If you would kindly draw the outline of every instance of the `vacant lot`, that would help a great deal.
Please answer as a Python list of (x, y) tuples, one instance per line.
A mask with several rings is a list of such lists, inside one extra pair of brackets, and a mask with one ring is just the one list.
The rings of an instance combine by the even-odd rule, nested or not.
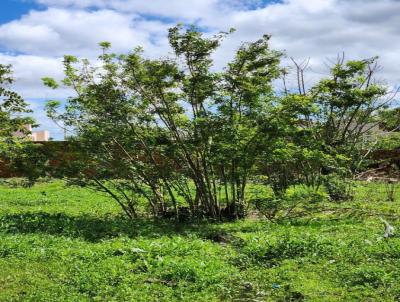
[[(119, 208), (106, 197), (97, 195), (85, 189), (66, 187), (60, 182), (38, 184), (28, 189), (17, 188), (1, 185), (0, 193), (0, 301), (366, 301), (400, 301), (400, 235), (387, 239), (383, 239), (383, 224), (376, 215), (346, 216), (337, 219), (333, 216), (321, 215), (317, 218), (276, 224), (261, 220), (250, 220), (219, 224), (203, 223), (188, 225), (146, 220), (130, 222), (120, 216)], [(394, 203), (385, 201), (384, 185), (376, 184), (358, 184), (356, 201), (339, 206), (344, 208), (352, 206), (361, 209), (366, 213), (381, 212), (392, 215), (385, 218), (399, 231), (400, 225), (394, 216), (400, 215), (399, 195)]]

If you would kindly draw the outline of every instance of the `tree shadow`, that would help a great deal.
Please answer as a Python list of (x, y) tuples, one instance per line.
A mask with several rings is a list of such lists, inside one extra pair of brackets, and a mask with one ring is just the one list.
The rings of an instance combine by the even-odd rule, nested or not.
[(156, 220), (140, 218), (141, 219), (129, 220), (122, 216), (108, 216), (100, 217), (92, 215), (69, 216), (63, 213), (58, 213), (52, 214), (44, 212), (35, 212), (33, 213), (9, 214), (0, 217), (0, 232), (5, 232), (9, 234), (26, 234), (39, 233), (69, 237), (74, 238), (81, 238), (88, 241), (95, 242), (104, 239), (108, 239), (120, 236), (127, 236), (132, 238), (140, 236), (144, 237), (153, 238), (164, 236), (182, 235), (183, 236), (197, 234), (201, 237), (207, 237), (215, 232), (215, 224), (210, 224), (210, 222), (184, 223), (176, 223), (170, 220)]
[[(192, 222), (180, 222), (178, 223), (173, 220), (163, 219), (152, 219), (140, 218), (132, 220), (128, 219), (123, 216), (108, 215), (102, 216), (83, 214), (78, 216), (68, 215), (64, 213), (26, 212), (27, 213), (11, 214), (0, 216), (0, 232), (4, 232), (10, 234), (23, 234), (40, 233), (75, 238), (81, 238), (87, 241), (95, 242), (104, 239), (108, 239), (120, 236), (126, 236), (131, 238), (138, 237), (156, 238), (162, 236), (171, 236), (175, 235), (186, 236), (197, 236), (201, 238), (217, 242), (229, 241), (230, 233), (234, 233), (237, 231), (244, 232), (265, 231), (269, 233), (271, 224), (266, 221), (266, 224), (246, 225), (238, 226), (238, 228), (226, 229), (220, 227), (220, 222), (205, 220), (200, 220)], [(337, 227), (339, 222), (341, 226), (349, 224), (354, 225), (354, 219), (335, 220), (325, 219), (317, 219), (319, 220), (309, 221), (298, 220), (289, 222), (291, 226), (300, 227), (318, 227), (327, 226)]]

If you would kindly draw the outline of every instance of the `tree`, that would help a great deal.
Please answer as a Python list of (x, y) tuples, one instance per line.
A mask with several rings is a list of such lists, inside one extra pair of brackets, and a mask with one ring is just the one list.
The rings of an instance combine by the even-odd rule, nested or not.
[(15, 138), (14, 132), (26, 133), (26, 129), (25, 125), (33, 121), (26, 117), (21, 116), (22, 112), (23, 114), (31, 111), (27, 109), (27, 105), (23, 99), (15, 92), (11, 90), (9, 86), (13, 83), (14, 79), (13, 79), (11, 70), (11, 66), (7, 65), (0, 64), (0, 136), (2, 142), (6, 142)]
[(0, 154), (1, 158), (9, 163), (16, 159), (18, 154), (21, 154), (21, 150), (25, 147), (23, 143), (26, 139), (29, 132), (25, 125), (33, 125), (33, 120), (25, 115), (31, 111), (27, 107), (27, 105), (21, 96), (10, 88), (14, 81), (12, 75), (11, 66), (0, 64)]
[[(177, 217), (187, 210), (191, 216), (222, 217), (239, 217), (244, 215), (244, 192), (250, 174), (254, 168), (257, 150), (256, 143), (263, 117), (272, 99), (272, 81), (280, 76), (279, 60), (282, 54), (269, 49), (269, 35), (255, 42), (243, 44), (237, 52), (234, 60), (221, 72), (213, 71), (211, 56), (227, 33), (222, 33), (207, 39), (194, 27), (177, 26), (169, 30), (169, 41), (176, 57), (156, 60), (145, 59), (140, 48), (128, 54), (119, 56), (108, 53), (109, 43), (101, 43), (104, 52), (100, 57), (103, 66), (99, 69), (93, 67), (85, 60), (79, 62), (77, 58), (66, 56), (64, 62), (66, 78), (62, 83), (75, 89), (77, 95), (70, 98), (64, 114), (57, 114), (57, 102), (48, 103), (48, 112), (51, 117), (74, 129), (75, 139), (80, 146), (82, 164), (76, 167), (81, 184), (92, 185), (116, 199), (131, 218), (135, 216), (138, 201), (145, 199), (155, 215), (168, 215), (170, 208)], [(55, 83), (46, 79), (47, 85), (55, 87)]]
[[(245, 216), (246, 186), (255, 176), (261, 176), (264, 183), (272, 187), (278, 199), (283, 197), (290, 186), (303, 184), (316, 190), (332, 175), (347, 176), (356, 171), (363, 156), (367, 136), (375, 122), (377, 112), (389, 103), (382, 98), (387, 93), (384, 86), (374, 82), (373, 77), (376, 70), (376, 58), (358, 61), (339, 60), (331, 70), (331, 76), (320, 81), (307, 90), (304, 81), (304, 65), (297, 63), (298, 93), (286, 89), (282, 95), (273, 90), (273, 81), (288, 74), (280, 65), (281, 52), (270, 50), (268, 34), (254, 42), (241, 44), (232, 61), (220, 72), (213, 68), (212, 54), (230, 32), (223, 32), (208, 38), (196, 28), (179, 25), (170, 29), (168, 36), (174, 56), (155, 60), (146, 58), (140, 47), (127, 54), (119, 55), (110, 53), (110, 43), (101, 42), (100, 67), (72, 56), (64, 56), (65, 79), (61, 83), (75, 90), (75, 95), (69, 98), (63, 111), (58, 110), (61, 103), (51, 100), (47, 106), (48, 115), (73, 133), (71, 140), (75, 148), (74, 159), (63, 173), (76, 183), (94, 188), (110, 195), (118, 202), (129, 217), (136, 217), (139, 210), (148, 209), (155, 216), (227, 218), (236, 218)], [(43, 78), (44, 83), (53, 88), (60, 86), (53, 79)]]
[(322, 185), (332, 181), (332, 174), (341, 177), (342, 181), (357, 172), (366, 154), (373, 147), (375, 130), (379, 122), (377, 118), (380, 111), (389, 105), (393, 97), (388, 95), (387, 88), (382, 84), (375, 82), (374, 78), (377, 67), (377, 58), (355, 61), (346, 61), (342, 58), (330, 69), (331, 75), (321, 80), (307, 90), (305, 86), (304, 79), (305, 65), (295, 63), (298, 80), (298, 92), (286, 92), (274, 109), (273, 119), (268, 122), (270, 126), (275, 125), (271, 131), (276, 134), (273, 144), (262, 159), (266, 163), (264, 171), (269, 178), (269, 182), (277, 195), (282, 195), (290, 185), (303, 184), (317, 189)]
[(388, 106), (393, 98), (393, 94), (389, 93), (384, 85), (374, 81), (374, 75), (377, 69), (376, 58), (346, 62), (341, 57), (330, 71), (330, 76), (322, 79), (308, 89), (305, 84), (305, 70), (307, 62), (300, 64), (295, 62), (298, 91), (291, 90), (285, 85), (283, 95), (278, 96), (274, 105), (269, 107), (270, 113), (265, 116), (260, 144), (262, 147), (258, 157), (258, 175), (256, 181), (272, 188), (273, 194), (256, 194), (252, 201), (258, 210), (268, 219), (272, 220), (309, 215), (320, 211), (327, 194), (331, 201), (350, 199), (352, 195), (351, 177), (360, 170), (362, 162), (376, 145), (376, 129), (379, 122), (378, 116), (380, 111)]

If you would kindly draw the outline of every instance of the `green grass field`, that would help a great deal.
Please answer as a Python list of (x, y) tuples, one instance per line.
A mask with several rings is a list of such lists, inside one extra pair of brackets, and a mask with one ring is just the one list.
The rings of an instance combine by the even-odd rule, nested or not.
[[(400, 223), (394, 218), (387, 219), (397, 229), (396, 237), (383, 239), (383, 225), (376, 216), (350, 217), (338, 219), (323, 215), (311, 220), (298, 220), (291, 223), (275, 224), (262, 220), (249, 220), (219, 224), (203, 223), (187, 225), (143, 220), (130, 222), (125, 220), (112, 200), (84, 189), (65, 187), (61, 182), (39, 183), (32, 188), (11, 188), (4, 185), (0, 187), (0, 301), (220, 301), (400, 301)], [(382, 212), (393, 215), (400, 215), (399, 195), (394, 203), (385, 201), (383, 186), (376, 184), (360, 185), (357, 189), (356, 202), (339, 205), (343, 207), (357, 207), (368, 213)]]

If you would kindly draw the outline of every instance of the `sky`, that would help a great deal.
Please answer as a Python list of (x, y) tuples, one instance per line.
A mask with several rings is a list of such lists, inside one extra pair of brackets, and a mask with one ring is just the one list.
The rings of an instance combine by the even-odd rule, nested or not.
[(148, 57), (166, 56), (170, 51), (166, 37), (167, 29), (179, 23), (195, 24), (208, 35), (233, 28), (237, 31), (228, 37), (214, 56), (215, 68), (221, 68), (227, 63), (241, 43), (258, 39), (264, 34), (272, 34), (271, 47), (285, 52), (288, 58), (283, 60), (284, 65), (289, 64), (289, 56), (301, 61), (310, 58), (310, 65), (306, 80), (309, 85), (328, 74), (328, 66), (343, 51), (347, 59), (360, 59), (378, 56), (381, 69), (377, 79), (393, 87), (400, 86), (400, 0), (196, 0), (0, 0), (0, 63), (13, 65), (16, 81), (14, 87), (29, 103), (41, 128), (49, 130), (53, 138), (60, 139), (63, 133), (44, 114), (43, 107), (47, 99), (64, 99), (71, 95), (71, 91), (64, 89), (54, 91), (43, 86), (40, 79), (46, 76), (62, 79), (62, 56), (68, 54), (95, 60), (99, 52), (98, 42), (110, 41), (116, 53), (125, 53), (140, 45)]

